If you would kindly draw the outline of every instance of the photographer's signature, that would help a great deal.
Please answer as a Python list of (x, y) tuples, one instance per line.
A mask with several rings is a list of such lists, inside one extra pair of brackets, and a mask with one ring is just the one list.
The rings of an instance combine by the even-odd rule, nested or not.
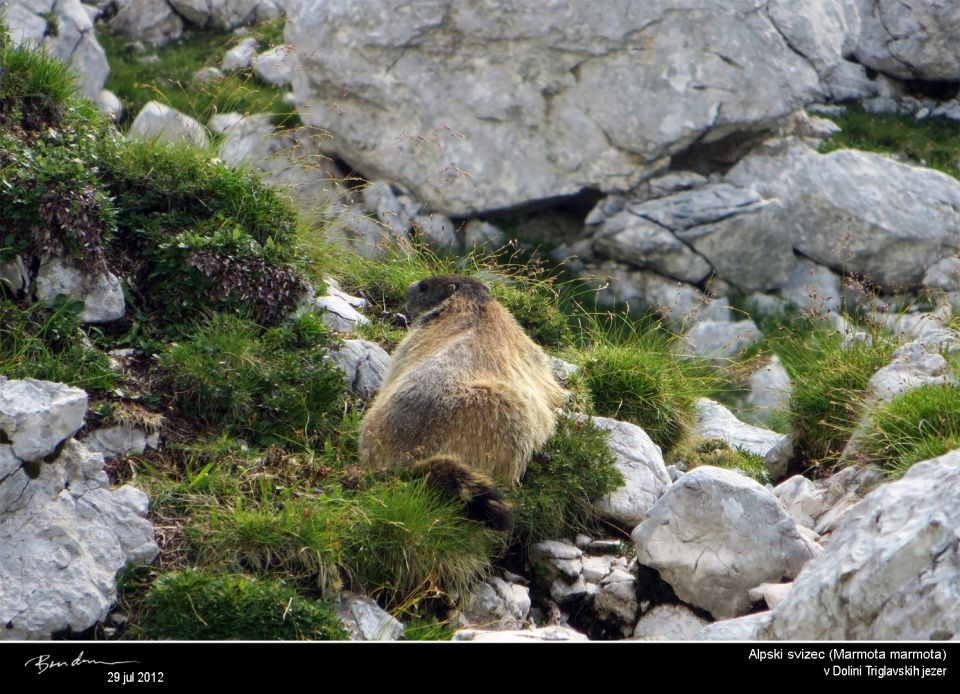
[(58, 668), (65, 668), (75, 667), (83, 665), (113, 665), (139, 663), (139, 661), (102, 661), (84, 658), (84, 652), (81, 650), (77, 657), (72, 660), (68, 660), (62, 661), (52, 660), (49, 654), (40, 655), (30, 659), (24, 663), (24, 667), (35, 667), (38, 674), (42, 674), (48, 670)]

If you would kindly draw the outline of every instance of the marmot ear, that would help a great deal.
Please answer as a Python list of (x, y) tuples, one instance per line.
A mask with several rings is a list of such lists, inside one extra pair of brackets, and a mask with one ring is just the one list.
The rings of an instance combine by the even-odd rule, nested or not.
[(457, 288), (457, 286), (455, 283), (451, 283), (447, 285), (447, 287), (448, 293), (451, 294), (455, 292)]

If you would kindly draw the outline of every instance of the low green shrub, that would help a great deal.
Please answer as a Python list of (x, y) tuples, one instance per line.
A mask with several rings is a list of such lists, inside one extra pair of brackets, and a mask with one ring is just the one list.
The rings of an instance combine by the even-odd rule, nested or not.
[(190, 570), (161, 575), (146, 593), (142, 627), (144, 637), (151, 639), (206, 640), (242, 639), (247, 640), (334, 640), (347, 638), (333, 607), (325, 602), (298, 594), (294, 589), (274, 580), (249, 578), (239, 575), (217, 575)]
[(508, 493), (508, 498), (515, 503), (514, 522), (514, 534), (523, 546), (527, 547), (541, 540), (572, 536), (580, 532), (592, 532), (597, 530), (597, 517), (594, 502), (623, 484), (623, 477), (615, 467), (615, 460), (607, 445), (608, 433), (587, 419), (581, 420), (563, 415), (558, 421), (556, 432), (530, 462), (520, 485)]
[(324, 437), (338, 420), (347, 393), (342, 373), (326, 355), (334, 340), (316, 315), (310, 313), (264, 333), (255, 323), (227, 314), (213, 315), (189, 340), (171, 346), (160, 358), (160, 365), (174, 391), (174, 401), (181, 416), (198, 418), (212, 425), (227, 426), (235, 435), (248, 436), (260, 444), (306, 444)]

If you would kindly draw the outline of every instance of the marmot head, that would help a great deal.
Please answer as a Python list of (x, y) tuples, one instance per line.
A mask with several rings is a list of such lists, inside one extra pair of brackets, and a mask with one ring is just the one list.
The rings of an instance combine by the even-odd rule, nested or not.
[(480, 281), (470, 277), (457, 275), (441, 275), (427, 278), (413, 283), (408, 287), (406, 297), (406, 308), (408, 320), (412, 323), (422, 316), (442, 305), (445, 301), (456, 294), (470, 300), (483, 303), (492, 299), (492, 295), (489, 289)]

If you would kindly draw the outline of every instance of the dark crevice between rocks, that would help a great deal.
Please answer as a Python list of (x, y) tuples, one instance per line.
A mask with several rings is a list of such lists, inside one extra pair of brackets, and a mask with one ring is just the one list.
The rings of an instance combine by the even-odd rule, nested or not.
[(773, 134), (773, 130), (765, 129), (756, 131), (738, 131), (711, 142), (698, 141), (671, 157), (668, 171), (690, 171), (705, 176), (713, 174), (724, 174), (761, 142)]

